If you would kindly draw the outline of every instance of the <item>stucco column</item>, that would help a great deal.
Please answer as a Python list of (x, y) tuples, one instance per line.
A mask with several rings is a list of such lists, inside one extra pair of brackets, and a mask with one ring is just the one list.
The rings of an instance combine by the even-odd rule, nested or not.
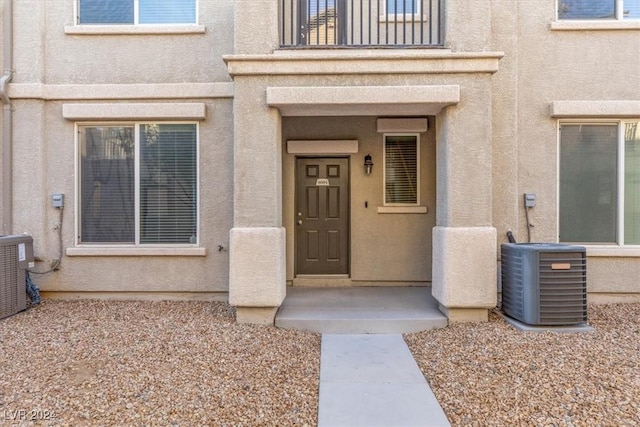
[(436, 225), (433, 231), (433, 266), (432, 293), (451, 322), (466, 321), (480, 321), (488, 319), (488, 310), (497, 304), (496, 230), (492, 225), (492, 188), (491, 87), (488, 76), (478, 76), (477, 80), (467, 83), (462, 89), (463, 96), (459, 104), (445, 109), (437, 118), (437, 202)]
[(278, 110), (266, 106), (265, 96), (266, 88), (263, 78), (237, 77), (234, 98), (234, 226), (230, 234), (230, 272), (229, 295), (230, 303), (237, 307), (237, 321), (251, 323), (272, 323), (277, 309), (283, 301), (286, 291), (285, 230), (282, 224), (282, 176), (281, 119)]
[(278, 18), (279, 4), (279, 0), (235, 0), (234, 11), (234, 54), (267, 54), (279, 47), (279, 31), (280, 26)]
[[(229, 301), (237, 308), (236, 317), (238, 322), (268, 324), (273, 323), (276, 311), (284, 299), (286, 291), (285, 230), (282, 226), (282, 188), (281, 119), (278, 111), (266, 106), (266, 84), (264, 78), (234, 76), (234, 226), (230, 233), (230, 264)], [(279, 45), (278, 0), (236, 0), (234, 8), (234, 55), (271, 54)]]

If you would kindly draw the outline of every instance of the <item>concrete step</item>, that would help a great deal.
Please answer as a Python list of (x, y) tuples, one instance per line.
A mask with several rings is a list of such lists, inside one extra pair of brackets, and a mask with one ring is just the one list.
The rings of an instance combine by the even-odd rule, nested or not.
[(446, 327), (448, 323), (447, 318), (438, 309), (438, 303), (431, 295), (431, 289), (427, 287), (364, 287), (328, 288), (288, 287), (287, 295), (275, 318), (275, 325), (282, 328), (303, 330), (335, 334), (399, 334)]

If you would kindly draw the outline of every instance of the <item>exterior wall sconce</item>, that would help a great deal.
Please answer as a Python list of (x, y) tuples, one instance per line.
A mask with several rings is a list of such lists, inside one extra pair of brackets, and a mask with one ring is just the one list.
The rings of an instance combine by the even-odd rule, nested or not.
[(372, 159), (371, 155), (367, 154), (364, 158), (364, 163), (365, 171), (366, 175), (370, 175), (374, 164), (372, 161)]

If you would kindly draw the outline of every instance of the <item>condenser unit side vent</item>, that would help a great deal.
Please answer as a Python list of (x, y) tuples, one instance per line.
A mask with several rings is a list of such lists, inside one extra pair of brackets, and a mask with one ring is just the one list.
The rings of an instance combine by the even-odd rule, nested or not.
[(0, 319), (10, 316), (26, 309), (26, 281), (25, 272), (28, 267), (30, 262), (33, 262), (33, 242), (31, 237), (20, 235), (18, 236), (0, 236)]
[(502, 293), (502, 309), (508, 316), (531, 325), (574, 325), (586, 323), (587, 319), (586, 256), (586, 248), (578, 246), (546, 243), (542, 244), (503, 244), (501, 248)]

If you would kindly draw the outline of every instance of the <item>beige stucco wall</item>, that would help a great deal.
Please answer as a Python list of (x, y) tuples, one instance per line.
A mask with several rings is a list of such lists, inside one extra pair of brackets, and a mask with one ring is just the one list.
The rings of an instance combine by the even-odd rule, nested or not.
[(20, 24), (16, 28), (15, 82), (40, 82), (49, 84), (162, 83), (226, 81), (230, 80), (221, 57), (232, 50), (233, 36), (233, 1), (200, 1), (198, 15), (200, 25), (204, 27), (204, 33), (136, 35), (112, 34), (70, 34), (74, 23), (74, 0), (58, 0), (53, 1), (14, 1), (15, 22)]
[[(206, 256), (147, 256), (143, 250), (132, 256), (108, 256), (96, 248), (93, 256), (63, 256), (61, 270), (37, 279), (44, 291), (104, 292), (108, 291), (131, 292), (226, 292), (228, 287), (228, 234), (232, 221), (232, 174), (227, 166), (232, 162), (232, 147), (231, 100), (206, 100), (207, 116), (200, 124), (199, 156), (200, 162), (199, 191), (200, 225), (199, 229), (200, 247), (206, 249)], [(70, 249), (75, 247), (76, 187), (74, 168), (75, 150), (75, 122), (62, 119), (62, 102), (15, 101), (14, 125), (15, 155), (17, 172), (14, 177), (14, 231), (34, 235), (36, 256), (44, 260), (36, 265), (37, 270), (45, 270), (52, 259), (58, 258), (58, 233), (56, 229), (59, 218), (59, 211), (51, 207), (51, 193), (65, 193), (62, 233), (64, 252), (71, 254)]]
[[(634, 101), (640, 104), (640, 81), (637, 77), (640, 66), (640, 28), (629, 23), (614, 23), (611, 30), (593, 30), (598, 26), (585, 24), (578, 30), (562, 30), (564, 22), (555, 23), (555, 1), (517, 2), (494, 0), (492, 9), (494, 26), (492, 38), (493, 49), (505, 52), (499, 72), (493, 77), (493, 158), (494, 162), (493, 185), (494, 192), (493, 222), (497, 229), (499, 243), (506, 241), (505, 233), (512, 229), (518, 241), (526, 241), (526, 225), (522, 196), (525, 192), (537, 194), (537, 206), (529, 211), (532, 227), (532, 241), (557, 241), (558, 177), (558, 119), (550, 115), (550, 104), (554, 101)], [(640, 292), (637, 276), (640, 260), (637, 256), (615, 257), (588, 256), (588, 292), (607, 293), (613, 292), (628, 293)], [(600, 119), (613, 118), (625, 118), (602, 115)], [(578, 115), (573, 119), (585, 118)]]
[[(61, 0), (52, 2), (14, 1), (15, 22), (14, 77), (10, 90), (13, 101), (14, 135), (14, 232), (32, 234), (35, 240), (36, 270), (47, 270), (51, 262), (59, 257), (58, 240), (59, 211), (51, 207), (51, 193), (65, 193), (62, 227), (63, 256), (60, 271), (35, 278), (43, 291), (62, 291), (80, 294), (84, 292), (122, 292), (126, 293), (153, 292), (164, 295), (176, 295), (180, 293), (212, 295), (229, 291), (229, 231), (232, 227), (233, 211), (233, 88), (221, 55), (233, 49), (233, 1), (199, 2), (199, 25), (192, 28), (178, 28), (170, 34), (113, 34), (83, 33), (73, 26), (73, 0)], [(86, 111), (98, 111), (95, 118), (88, 117), (89, 122), (101, 121), (99, 110), (108, 111), (113, 103), (126, 104), (146, 114), (151, 111), (151, 119), (199, 122), (199, 242), (196, 248), (171, 251), (82, 249), (76, 245), (76, 157), (75, 121), (63, 118), (63, 104), (86, 104), (101, 106)], [(185, 118), (183, 113), (169, 108), (177, 103), (204, 107), (205, 115), (194, 120)], [(125, 116), (117, 122), (129, 121)], [(169, 109), (159, 108), (166, 103)]]
[[(383, 134), (376, 131), (376, 117), (284, 117), (283, 122), (283, 217), (287, 232), (287, 281), (295, 277), (294, 263), (295, 259), (295, 154), (287, 154), (286, 140), (325, 140), (354, 139), (358, 141), (358, 153), (343, 155), (350, 158), (350, 277), (353, 281), (374, 282), (426, 282), (431, 280), (431, 230), (435, 223), (435, 118), (431, 117), (428, 131), (419, 134), (420, 142), (420, 205), (427, 208), (427, 213), (379, 213), (377, 208), (383, 206)], [(365, 154), (371, 154), (374, 164), (371, 175), (367, 176), (364, 171), (363, 163)]]
[[(549, 113), (553, 101), (640, 101), (640, 47), (638, 26), (609, 24), (609, 29), (574, 28), (555, 22), (556, 1), (446, 0), (445, 49), (420, 51), (403, 52), (405, 57), (393, 57), (387, 49), (361, 51), (361, 59), (334, 61), (323, 58), (313, 62), (308, 51), (295, 59), (256, 62), (263, 71), (231, 77), (222, 55), (236, 54), (269, 55), (278, 47), (278, 0), (199, 1), (199, 27), (166, 34), (88, 34), (73, 28), (73, 0), (15, 1), (15, 72), (10, 92), (14, 98), (15, 175), (14, 231), (33, 233), (41, 269), (57, 256), (57, 211), (50, 207), (51, 192), (66, 193), (62, 239), (65, 249), (74, 246), (75, 221), (74, 122), (61, 117), (63, 103), (203, 103), (207, 114), (200, 124), (200, 245), (206, 256), (64, 256), (61, 271), (38, 279), (44, 290), (93, 291), (227, 291), (229, 230), (235, 227), (290, 228), (292, 156), (285, 155), (283, 144), (289, 132), (296, 138), (358, 138), (361, 151), (352, 157), (352, 276), (358, 280), (430, 280), (432, 259), (429, 228), (434, 224), (447, 228), (496, 228), (497, 244), (506, 240), (505, 233), (511, 229), (520, 242), (526, 237), (522, 193), (537, 193), (537, 206), (530, 211), (533, 241), (557, 241), (558, 120)], [(439, 112), (422, 142), (425, 165), (435, 161), (435, 187), (423, 187), (430, 212), (424, 215), (385, 215), (374, 213), (378, 192), (372, 183), (381, 183), (381, 137), (372, 128), (373, 115), (345, 121), (338, 126), (307, 125), (305, 135), (296, 127), (312, 119), (285, 118), (282, 136), (280, 113), (265, 104), (267, 87), (373, 86), (457, 85), (460, 89), (460, 102)], [(596, 293), (638, 293), (639, 256), (589, 256), (589, 291)], [(405, 235), (419, 223), (411, 249), (426, 256), (410, 263), (406, 257), (388, 258), (404, 247), (393, 241), (388, 253), (363, 249), (389, 244), (383, 229), (392, 222)], [(441, 283), (441, 299), (465, 306), (458, 298), (468, 285), (461, 279), (452, 284)], [(374, 174), (368, 177), (358, 176), (365, 151), (374, 155)], [(293, 277), (292, 233), (287, 233), (286, 278)], [(485, 54), (504, 52), (491, 58), (461, 59), (462, 53)], [(278, 258), (272, 277), (280, 278), (286, 261)], [(343, 58), (354, 53), (335, 50), (323, 54)], [(501, 56), (497, 70), (476, 65), (495, 62)], [(479, 238), (478, 251), (494, 247)], [(454, 269), (458, 261), (447, 255), (450, 264), (443, 271)], [(358, 135), (346, 135), (348, 126), (358, 129)], [(370, 208), (363, 208), (363, 194), (368, 198)], [(297, 53), (276, 52), (274, 58)], [(483, 297), (492, 291), (485, 283)], [(495, 265), (481, 271), (491, 274)]]

